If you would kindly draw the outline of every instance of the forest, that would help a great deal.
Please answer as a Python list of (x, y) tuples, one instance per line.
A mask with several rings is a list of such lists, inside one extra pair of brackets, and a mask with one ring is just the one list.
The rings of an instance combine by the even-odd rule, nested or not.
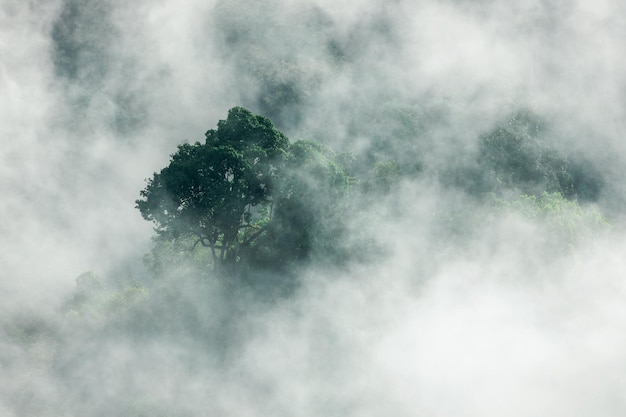
[(0, 187), (5, 190), (0, 231), (0, 416), (377, 416), (624, 415), (626, 296), (624, 144), (626, 97), (620, 14), (626, 7), (612, 0), (600, 4), (530, 1), (520, 6), (501, 1), (441, 0), (344, 3), (234, 0), (147, 2), (57, 0), (46, 5), (8, 0), (0, 8), (0, 72), (0, 129), (3, 141)]

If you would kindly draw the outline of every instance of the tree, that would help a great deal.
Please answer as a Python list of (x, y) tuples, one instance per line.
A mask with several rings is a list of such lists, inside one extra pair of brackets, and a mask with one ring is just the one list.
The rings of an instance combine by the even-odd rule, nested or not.
[(274, 185), (289, 146), (288, 138), (273, 127), (268, 118), (254, 115), (246, 109), (235, 107), (229, 111), (227, 119), (219, 121), (216, 130), (208, 130), (205, 143), (182, 144), (171, 158), (170, 164), (159, 173), (155, 173), (140, 194), (142, 198), (135, 202), (144, 219), (155, 222), (157, 234), (166, 240), (174, 240), (193, 237), (194, 247), (199, 244), (210, 249), (216, 268), (235, 265), (239, 251), (249, 245), (265, 231), (272, 211)]
[(546, 144), (542, 139), (542, 135), (545, 129), (545, 123), (532, 113), (527, 111), (520, 111), (512, 116), (506, 123), (502, 123), (481, 138), (480, 147), (480, 164), (487, 170), (494, 189), (503, 188), (517, 188), (524, 193), (538, 195), (545, 191), (550, 192), (558, 192), (569, 198), (575, 196), (574, 182), (570, 170), (570, 162), (567, 158)]
[(350, 186), (357, 180), (349, 174), (350, 154), (337, 154), (327, 147), (319, 143), (305, 140), (298, 140), (290, 146), (274, 195), (274, 212), (266, 233), (260, 237), (258, 244), (247, 248), (250, 254), (246, 258), (253, 268), (276, 269), (288, 268), (292, 262), (303, 262), (316, 255), (328, 262), (346, 260), (340, 248), (345, 224), (345, 216), (350, 207), (349, 192)]
[[(254, 115), (246, 109), (235, 107), (229, 111), (227, 119), (219, 121), (216, 129), (207, 131), (205, 143), (182, 144), (172, 156), (169, 165), (148, 180), (146, 188), (141, 191), (137, 206), (144, 218), (155, 223), (159, 240), (168, 244), (154, 246), (170, 254), (177, 253), (179, 245), (187, 245), (187, 249), (194, 249), (199, 245), (208, 248), (215, 268), (233, 272), (238, 264), (245, 264), (251, 268), (280, 269), (295, 262), (306, 260), (314, 253), (322, 253), (329, 259), (341, 256), (337, 250), (343, 225), (342, 218), (348, 207), (348, 189), (355, 179), (349, 174), (350, 154), (335, 154), (331, 149), (316, 142), (301, 140), (291, 144), (285, 135), (275, 129), (269, 119)], [(158, 269), (163, 269), (156, 249), (150, 262)]]

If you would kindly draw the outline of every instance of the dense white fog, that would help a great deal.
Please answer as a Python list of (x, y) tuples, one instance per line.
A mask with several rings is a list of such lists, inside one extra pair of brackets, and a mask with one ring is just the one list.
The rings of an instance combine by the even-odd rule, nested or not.
[[(530, 0), (515, 4), (500, 0), (348, 1), (314, 0), (152, 1), (0, 0), (0, 416), (469, 416), (623, 416), (626, 412), (626, 265), (624, 233), (626, 131), (626, 6), (618, 0)], [(378, 250), (335, 267), (316, 258), (285, 279), (298, 282), (287, 294), (265, 290), (263, 282), (240, 288), (218, 279), (154, 278), (143, 262), (155, 232), (134, 206), (151, 173), (162, 170), (179, 143), (200, 141), (236, 105), (266, 116), (292, 140), (307, 138), (355, 155), (357, 162), (394, 159), (420, 173), (403, 178), (390, 192), (355, 200), (360, 213), (346, 219), (346, 246), (371, 242)], [(547, 126), (543, 139), (550, 148), (579, 162), (596, 188), (571, 203), (545, 203), (551, 214), (541, 215), (531, 199), (484, 205), (470, 195), (469, 172), (482, 172), (476, 158), (482, 136), (519, 109), (539, 115)], [(94, 310), (75, 311), (67, 306), (83, 290), (76, 278), (90, 270), (119, 301), (91, 301)]]

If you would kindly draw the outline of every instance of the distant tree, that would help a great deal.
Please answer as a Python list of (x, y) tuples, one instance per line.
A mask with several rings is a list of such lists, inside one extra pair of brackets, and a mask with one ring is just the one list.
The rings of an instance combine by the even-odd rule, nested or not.
[(528, 219), (542, 222), (544, 229), (543, 238), (551, 237), (565, 248), (582, 240), (599, 236), (605, 233), (611, 229), (611, 225), (608, 219), (598, 210), (592, 206), (581, 205), (576, 201), (568, 200), (559, 192), (551, 193), (544, 192), (538, 196), (520, 195), (513, 199), (504, 199), (491, 194), (485, 201), (485, 206), (492, 215), (494, 211), (504, 213), (516, 213)]
[(493, 189), (517, 188), (525, 193), (534, 194), (540, 194), (545, 191), (550, 192), (558, 192), (564, 196), (571, 197), (575, 196), (574, 182), (570, 167), (570, 162), (567, 158), (546, 144), (542, 138), (542, 134), (545, 128), (545, 124), (539, 117), (528, 111), (520, 111), (481, 137), (479, 162), (486, 172), (488, 181)]
[(155, 223), (157, 234), (167, 240), (193, 237), (195, 246), (199, 244), (210, 249), (216, 268), (234, 264), (240, 249), (250, 244), (265, 231), (270, 210), (260, 210), (272, 205), (272, 196), (277, 174), (286, 154), (289, 144), (287, 137), (273, 127), (268, 118), (254, 115), (246, 109), (235, 107), (229, 111), (227, 119), (219, 121), (217, 129), (207, 131), (205, 143), (182, 144), (172, 157), (169, 165), (151, 178), (136, 204), (143, 217)]
[(388, 193), (393, 187), (399, 183), (403, 175), (403, 171), (398, 162), (394, 160), (383, 162), (377, 162), (370, 171), (367, 180), (363, 185), (366, 192), (373, 193)]

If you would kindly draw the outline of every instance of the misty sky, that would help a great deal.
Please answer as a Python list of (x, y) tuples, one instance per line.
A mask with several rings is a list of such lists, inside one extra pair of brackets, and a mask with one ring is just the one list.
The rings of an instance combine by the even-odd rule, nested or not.
[[(426, 170), (463, 160), (474, 151), (479, 136), (516, 108), (529, 108), (551, 121), (550, 146), (586, 158), (607, 183), (594, 207), (608, 215), (613, 231), (553, 255), (554, 243), (542, 223), (510, 215), (495, 216), (494, 223), (457, 244), (440, 237), (432, 213), (472, 206), (465, 196), (427, 179), (409, 181), (371, 210), (372, 228), (389, 252), (374, 267), (357, 265), (332, 274), (312, 267), (304, 273), (310, 282), (295, 299), (251, 313), (241, 324), (240, 358), (227, 371), (209, 362), (204, 371), (190, 372), (181, 363), (153, 368), (111, 341), (112, 369), (123, 369), (134, 357), (141, 384), (169, 375), (158, 396), (180, 396), (188, 403), (220, 415), (302, 415), (623, 416), (626, 412), (626, 302), (626, 243), (623, 236), (626, 109), (626, 4), (618, 0), (532, 0), (513, 2), (495, 0), (353, 1), (236, 0), (232, 1), (0, 0), (0, 313), (55, 310), (74, 289), (76, 277), (87, 270), (119, 282), (149, 281), (142, 260), (154, 231), (133, 206), (148, 177), (165, 166), (178, 143), (199, 141), (237, 104), (269, 117), (290, 139), (309, 138), (355, 155), (374, 146), (381, 134), (377, 116), (392, 106), (445, 110), (445, 123), (429, 126), (423, 140)], [(144, 354), (166, 363), (172, 351), (191, 356), (194, 348), (181, 344), (170, 350), (154, 345)], [(213, 389), (219, 399), (209, 407), (202, 384)], [(42, 386), (55, 386), (52, 376), (41, 379)], [(2, 380), (0, 389), (10, 393), (11, 381)], [(183, 394), (180, 383), (191, 385)]]

